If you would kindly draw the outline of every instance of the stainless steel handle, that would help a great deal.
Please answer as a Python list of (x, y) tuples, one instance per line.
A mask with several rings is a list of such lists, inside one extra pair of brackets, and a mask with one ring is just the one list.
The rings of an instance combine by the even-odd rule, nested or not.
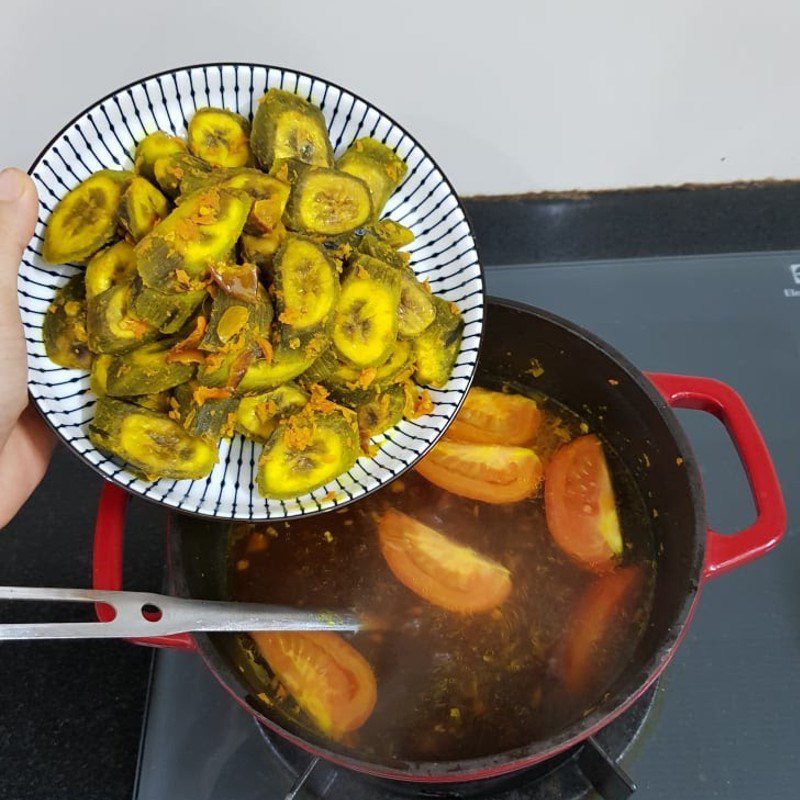
[[(28, 601), (101, 602), (113, 607), (116, 616), (109, 622), (25, 623), (0, 624), (0, 640), (86, 638), (129, 638), (168, 635), (187, 632), (313, 631), (336, 631), (355, 632), (361, 628), (361, 620), (357, 614), (349, 612), (317, 611), (259, 604), (185, 599), (152, 593), (79, 589), (0, 586), (0, 599)], [(160, 611), (159, 619), (149, 619), (143, 615), (148, 605)]]

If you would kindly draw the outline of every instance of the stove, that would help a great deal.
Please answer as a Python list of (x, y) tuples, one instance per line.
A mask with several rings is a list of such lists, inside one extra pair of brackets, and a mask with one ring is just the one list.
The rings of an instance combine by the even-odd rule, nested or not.
[(234, 703), (196, 656), (179, 653), (160, 653), (155, 663), (135, 797), (139, 800), (189, 799), (196, 800), (273, 800), (384, 800), (466, 798), (473, 800), (583, 800), (596, 788), (606, 800), (626, 800), (636, 787), (617, 762), (634, 746), (654, 705), (659, 688), (653, 687), (620, 717), (585, 744), (540, 765), (509, 775), (468, 784), (408, 784), (364, 776), (326, 763), (265, 729)]
[[(798, 516), (791, 500), (800, 488), (800, 413), (800, 252), (788, 252), (489, 267), (486, 274), (489, 293), (528, 302), (567, 317), (603, 337), (643, 369), (715, 377), (731, 384), (746, 399), (772, 452), (790, 511), (789, 533), (777, 552), (707, 584), (687, 636), (657, 687), (587, 745), (556, 760), (497, 782), (458, 786), (405, 786), (354, 775), (315, 760), (262, 730), (216, 683), (196, 655), (160, 651), (155, 660), (139, 758), (135, 800), (354, 800), (404, 797), (489, 798), (496, 800), (569, 800), (589, 796), (594, 784), (608, 800), (627, 797), (637, 783), (636, 800), (787, 799), (797, 797), (797, 754), (800, 749), (800, 718), (795, 711), (800, 693), (800, 544), (797, 539)], [(737, 530), (753, 519), (754, 509), (736, 453), (720, 426), (709, 415), (678, 411), (702, 468), (711, 523), (718, 531)]]
[(350, 800), (357, 797), (368, 797), (372, 800), (401, 800), (405, 798), (426, 798), (430, 800), (457, 798), (504, 800), (581, 800), (595, 790), (606, 800), (626, 800), (635, 790), (635, 785), (618, 763), (636, 740), (653, 705), (656, 691), (655, 685), (627, 711), (587, 742), (541, 764), (503, 776), (469, 783), (431, 784), (392, 781), (364, 776), (328, 764), (322, 759), (308, 754), (254, 722), (271, 753), (292, 778), (292, 783), (283, 800), (294, 800), (302, 789), (314, 800)]

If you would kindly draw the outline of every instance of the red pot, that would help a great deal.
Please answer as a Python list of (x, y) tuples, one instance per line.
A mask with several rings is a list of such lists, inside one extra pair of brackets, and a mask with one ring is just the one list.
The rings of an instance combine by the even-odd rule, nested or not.
[[(185, 635), (136, 640), (137, 644), (195, 650), (234, 699), (267, 726), (304, 749), (351, 769), (397, 780), (455, 782), (480, 779), (511, 772), (550, 758), (592, 735), (631, 705), (662, 673), (684, 635), (704, 582), (767, 553), (785, 533), (786, 513), (777, 477), (761, 434), (742, 399), (729, 386), (707, 378), (642, 373), (609, 346), (574, 325), (545, 312), (505, 301), (493, 300), (488, 305), (486, 331), (478, 372), (500, 381), (518, 379), (535, 357), (544, 368), (536, 387), (576, 410), (596, 409), (591, 425), (610, 443), (632, 471), (642, 493), (660, 511), (652, 526), (663, 547), (658, 566), (654, 602), (650, 623), (628, 666), (593, 711), (553, 738), (483, 758), (454, 762), (377, 761), (332, 743), (289, 720), (256, 699), (261, 688), (256, 676), (239, 670), (232, 637), (224, 635)], [(738, 452), (752, 489), (758, 516), (754, 523), (736, 534), (720, 535), (707, 527), (703, 493), (696, 459), (671, 408), (689, 408), (711, 413), (723, 422)], [(179, 596), (224, 599), (228, 541), (219, 524), (175, 515), (170, 518), (169, 551), (173, 584)], [(104, 488), (96, 525), (94, 556), (94, 587), (100, 589), (121, 589), (123, 525), (127, 494), (110, 484)], [(107, 618), (105, 607), (97, 608), (101, 619)]]

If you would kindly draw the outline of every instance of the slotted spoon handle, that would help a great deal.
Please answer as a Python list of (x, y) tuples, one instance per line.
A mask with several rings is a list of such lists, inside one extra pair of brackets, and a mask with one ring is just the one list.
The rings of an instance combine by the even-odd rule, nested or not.
[(115, 616), (108, 622), (74, 622), (16, 623), (0, 624), (0, 640), (145, 637), (191, 632), (310, 631), (333, 631), (356, 632), (362, 627), (362, 620), (357, 614), (350, 612), (318, 611), (260, 604), (186, 599), (151, 593), (78, 589), (2, 586), (0, 590), (0, 600), (42, 601), (103, 603), (113, 608)]

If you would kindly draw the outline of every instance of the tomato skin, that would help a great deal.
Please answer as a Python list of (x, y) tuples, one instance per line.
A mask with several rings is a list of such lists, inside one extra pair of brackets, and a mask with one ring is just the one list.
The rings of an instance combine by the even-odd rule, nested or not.
[(539, 428), (542, 416), (537, 404), (534, 400), (521, 395), (492, 391), (479, 387), (472, 387), (455, 419), (446, 432), (445, 437), (454, 441), (468, 443), (489, 444), (520, 445), (531, 441)]
[(453, 540), (396, 509), (388, 509), (379, 522), (379, 535), (381, 551), (391, 571), (401, 583), (427, 601), (450, 611), (467, 614), (489, 611), (503, 603), (511, 591), (512, 583), (509, 571), (500, 564)]
[(541, 461), (533, 450), (514, 446), (472, 444), (441, 440), (416, 467), (417, 471), (432, 483), (444, 490), (469, 499), (496, 504), (501, 504), (517, 502), (533, 495), (539, 486), (543, 472)]
[(553, 538), (562, 551), (578, 564), (593, 571), (602, 572), (612, 569), (624, 547), (613, 488), (601, 442), (596, 435), (586, 435), (573, 440), (560, 448), (549, 462), (545, 474), (545, 509), (548, 528)]
[(362, 726), (373, 711), (377, 698), (377, 687), (373, 669), (358, 651), (337, 634), (328, 632), (255, 632), (250, 634), (267, 663), (287, 690), (324, 733), (335, 739)]
[(627, 616), (622, 613), (643, 586), (644, 572), (639, 566), (630, 566), (599, 576), (588, 586), (573, 609), (564, 639), (560, 643), (556, 660), (558, 677), (566, 689), (573, 694), (583, 694), (602, 678), (602, 645), (615, 626), (621, 634), (632, 621), (632, 615)]

